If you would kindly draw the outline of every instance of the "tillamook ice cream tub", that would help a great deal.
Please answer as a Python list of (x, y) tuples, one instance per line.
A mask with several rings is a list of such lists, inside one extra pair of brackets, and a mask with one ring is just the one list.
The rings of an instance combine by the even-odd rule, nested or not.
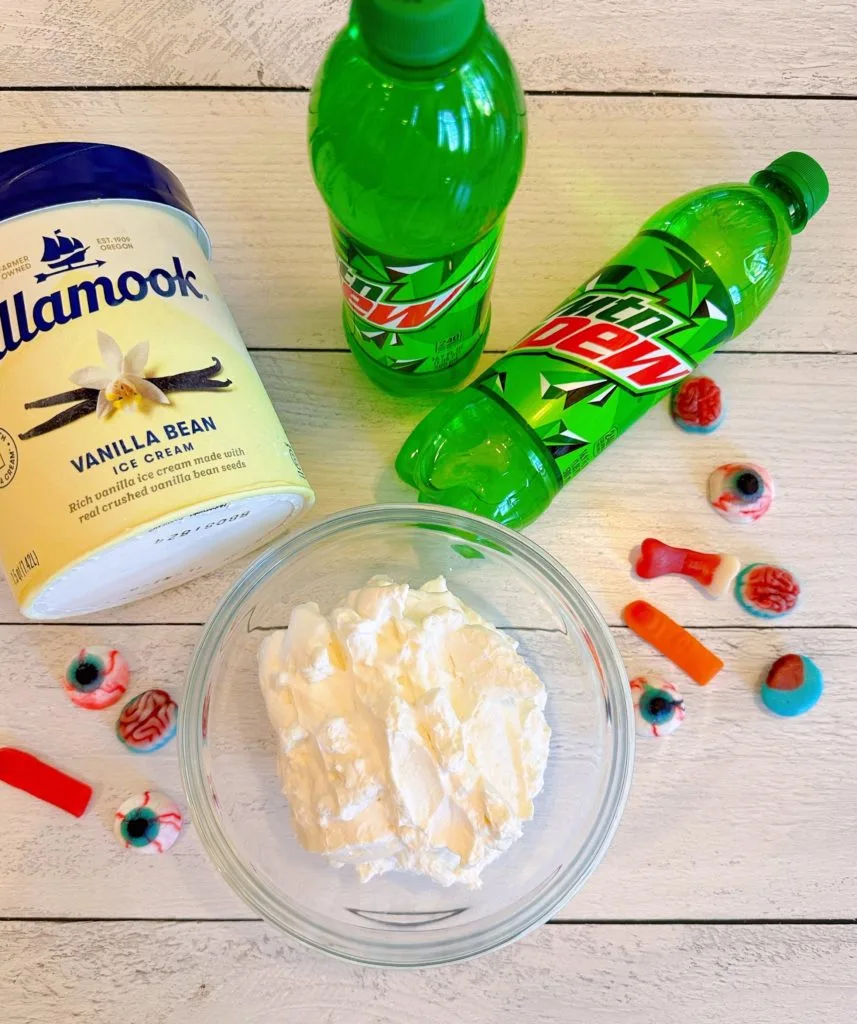
[(60, 143), (28, 147), (0, 154), (0, 559), (21, 610), (30, 617), (50, 619), (72, 616), (131, 601), (202, 574), (278, 535), (314, 496), (253, 365), (209, 267), (210, 243), (180, 182), (166, 167), (132, 150), (106, 145)]

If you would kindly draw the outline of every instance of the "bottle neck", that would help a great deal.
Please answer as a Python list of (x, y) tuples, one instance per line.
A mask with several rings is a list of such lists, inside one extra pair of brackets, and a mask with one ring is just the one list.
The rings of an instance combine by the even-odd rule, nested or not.
[(381, 52), (368, 43), (358, 24), (352, 23), (348, 28), (349, 35), (359, 48), (364, 58), (378, 71), (386, 77), (402, 82), (419, 83), (434, 83), (460, 68), (468, 61), (475, 48), (479, 45), (482, 31), (487, 23), (483, 20), (476, 33), (463, 49), (452, 57), (438, 64), (423, 66), (408, 66), (392, 62)]
[(764, 169), (753, 176), (752, 183), (776, 197), (786, 214), (792, 233), (795, 234), (803, 230), (810, 218), (804, 201), (798, 190), (788, 180), (768, 169)]
[(469, 48), (485, 21), (483, 0), (351, 0), (350, 23), (358, 27), (361, 38), (368, 51), (385, 63), (401, 71), (427, 76), (457, 60)]

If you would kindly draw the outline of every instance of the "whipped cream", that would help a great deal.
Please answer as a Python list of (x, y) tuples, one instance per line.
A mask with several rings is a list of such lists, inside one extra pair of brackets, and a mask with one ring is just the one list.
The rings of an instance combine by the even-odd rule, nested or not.
[(416, 589), (377, 575), (325, 617), (314, 602), (300, 605), (293, 610), (288, 629), (269, 634), (260, 650), (260, 681), (269, 717), (279, 736), (278, 770), (300, 842), (310, 851), (324, 855), (333, 866), (354, 865), (363, 882), (393, 869), (422, 874), (445, 886), (457, 882), (479, 888), (481, 871), (522, 835), (522, 824), (533, 817), (533, 800), (542, 788), (551, 734), (544, 715), (546, 688), (517, 652), (517, 645), (450, 593), (442, 576)]

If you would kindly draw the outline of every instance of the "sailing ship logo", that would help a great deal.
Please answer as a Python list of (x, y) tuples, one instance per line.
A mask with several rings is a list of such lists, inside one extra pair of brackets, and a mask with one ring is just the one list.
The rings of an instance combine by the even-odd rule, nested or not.
[(106, 261), (100, 259), (84, 263), (89, 247), (77, 238), (63, 235), (58, 228), (54, 233), (55, 237), (43, 236), (43, 253), (40, 261), (49, 268), (51, 272), (45, 272), (35, 275), (36, 282), (40, 283), (51, 277), (75, 269), (103, 266)]

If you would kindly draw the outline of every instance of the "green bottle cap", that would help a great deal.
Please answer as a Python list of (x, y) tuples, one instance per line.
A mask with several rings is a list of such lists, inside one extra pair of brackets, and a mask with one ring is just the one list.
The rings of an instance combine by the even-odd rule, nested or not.
[(805, 207), (808, 220), (822, 207), (829, 195), (829, 182), (823, 169), (817, 161), (807, 154), (795, 151), (787, 153), (770, 163), (766, 169), (788, 183), (799, 195)]
[(352, 13), (368, 46), (389, 62), (406, 67), (427, 67), (443, 63), (452, 58), (466, 46), (483, 18), (483, 0), (353, 0)]

